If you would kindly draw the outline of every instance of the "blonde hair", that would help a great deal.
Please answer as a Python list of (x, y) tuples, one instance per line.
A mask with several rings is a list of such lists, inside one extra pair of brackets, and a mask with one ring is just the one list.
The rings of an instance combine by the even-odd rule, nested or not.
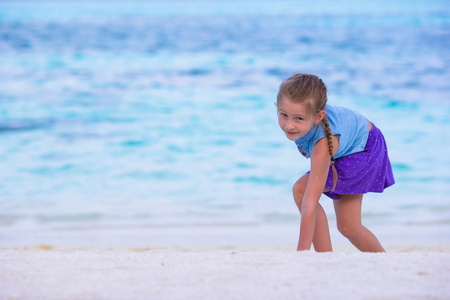
[[(296, 74), (281, 83), (277, 97), (277, 103), (279, 103), (282, 98), (287, 98), (291, 101), (304, 104), (309, 115), (314, 115), (325, 109), (327, 101), (327, 90), (326, 86), (318, 76), (309, 74)], [(332, 139), (332, 134), (326, 114), (322, 120), (322, 123), (327, 140), (329, 153), (331, 160), (331, 164), (333, 172), (333, 187), (331, 191), (335, 189), (338, 177), (334, 164), (333, 146)]]

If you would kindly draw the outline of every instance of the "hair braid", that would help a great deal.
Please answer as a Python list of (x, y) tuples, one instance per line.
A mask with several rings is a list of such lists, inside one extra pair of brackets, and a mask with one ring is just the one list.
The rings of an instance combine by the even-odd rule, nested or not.
[[(327, 101), (327, 90), (326, 86), (318, 76), (309, 74), (296, 74), (287, 79), (281, 84), (277, 97), (277, 104), (285, 97), (296, 103), (300, 103), (304, 104), (309, 114), (314, 115), (325, 109)], [(334, 165), (333, 145), (332, 140), (332, 134), (326, 114), (322, 121), (322, 123), (327, 139), (333, 174), (333, 187), (331, 191), (335, 190), (338, 178), (336, 169)]]
[(333, 173), (333, 187), (331, 191), (335, 189), (337, 182), (338, 177), (336, 169), (334, 165), (333, 145), (332, 140), (332, 134), (326, 114), (322, 120), (323, 127), (325, 132), (328, 144), (329, 152), (331, 160), (331, 165)]

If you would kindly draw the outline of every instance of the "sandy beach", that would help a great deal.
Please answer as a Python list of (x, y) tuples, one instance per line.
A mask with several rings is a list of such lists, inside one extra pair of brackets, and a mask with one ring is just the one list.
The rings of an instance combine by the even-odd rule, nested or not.
[(29, 250), (0, 249), (0, 299), (450, 299), (450, 252), (394, 252), (381, 254), (350, 252), (316, 253), (278, 250), (264, 251), (213, 250), (192, 252), (184, 251), (143, 249), (126, 251), (118, 250), (47, 250), (43, 247)]

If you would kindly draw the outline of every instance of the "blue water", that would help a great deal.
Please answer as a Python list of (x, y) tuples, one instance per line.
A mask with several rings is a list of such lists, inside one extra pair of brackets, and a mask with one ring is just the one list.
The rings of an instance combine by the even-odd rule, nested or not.
[[(397, 184), (382, 194), (368, 194), (363, 209), (364, 222), (386, 239), (398, 239), (418, 231), (417, 243), (426, 236), (436, 236), (436, 240), (450, 240), (450, 143), (450, 4), (446, 1), (341, 1), (337, 7), (334, 1), (196, 1), (105, 1), (83, 2), (61, 1), (0, 1), (0, 232), (0, 246), (20, 246), (46, 243), (57, 245), (180, 247), (187, 245), (239, 246), (253, 244), (261, 246), (296, 245), (299, 217), (290, 190), (296, 179), (309, 169), (308, 163), (278, 128), (274, 103), (278, 86), (283, 79), (296, 72), (316, 73), (328, 84), (330, 104), (346, 106), (362, 113), (385, 132)], [(332, 201), (324, 197), (321, 201), (333, 221)]]

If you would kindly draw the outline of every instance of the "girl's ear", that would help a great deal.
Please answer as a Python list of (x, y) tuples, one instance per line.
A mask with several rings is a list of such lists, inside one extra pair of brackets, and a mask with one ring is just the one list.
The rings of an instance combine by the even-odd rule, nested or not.
[(320, 123), (324, 118), (326, 114), (325, 110), (321, 110), (316, 116), (315, 121), (316, 124)]

